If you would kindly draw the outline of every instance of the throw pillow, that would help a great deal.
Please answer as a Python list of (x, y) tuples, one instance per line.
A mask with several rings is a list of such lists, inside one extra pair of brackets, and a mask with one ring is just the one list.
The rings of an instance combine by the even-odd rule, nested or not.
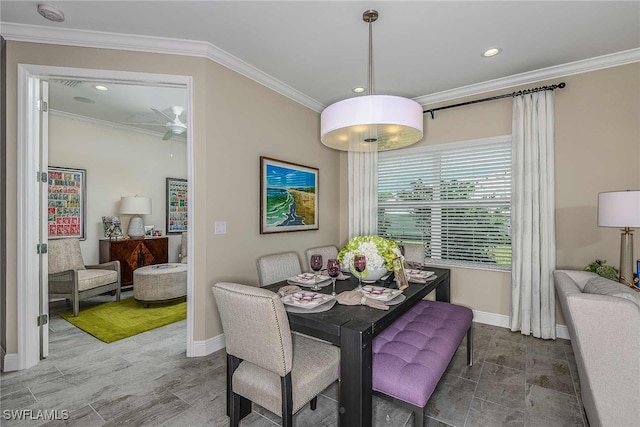
[(601, 277), (596, 277), (589, 280), (585, 285), (583, 292), (587, 293), (614, 296), (617, 297), (624, 298), (633, 302), (640, 308), (640, 292), (637, 292), (620, 283)]

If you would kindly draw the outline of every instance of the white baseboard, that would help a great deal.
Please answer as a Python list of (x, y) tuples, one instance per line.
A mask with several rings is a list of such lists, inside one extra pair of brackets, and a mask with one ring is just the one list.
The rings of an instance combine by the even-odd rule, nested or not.
[[(193, 352), (192, 356), (197, 357), (206, 356), (226, 347), (225, 346), (224, 333), (204, 341), (194, 341)], [(476, 322), (504, 328), (510, 328), (510, 316), (498, 314), (474, 310), (474, 321)], [(556, 325), (556, 334), (558, 338), (570, 339), (567, 327), (564, 325)]]
[(18, 371), (18, 353), (6, 354), (6, 353), (4, 348), (0, 347), (0, 355), (1, 369), (3, 372)]
[[(493, 313), (474, 310), (474, 322), (480, 323), (506, 328), (510, 328), (510, 317), (506, 315), (497, 314)], [(556, 334), (557, 338), (567, 339), (570, 340), (570, 338), (567, 326), (563, 325), (556, 324)]]
[(192, 357), (199, 357), (208, 355), (213, 353), (221, 349), (225, 348), (225, 344), (224, 333), (219, 335), (203, 341), (194, 341), (193, 348)]

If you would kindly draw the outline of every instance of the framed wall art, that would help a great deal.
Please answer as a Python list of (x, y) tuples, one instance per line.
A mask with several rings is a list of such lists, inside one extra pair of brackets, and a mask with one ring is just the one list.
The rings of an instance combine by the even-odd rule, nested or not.
[(75, 238), (85, 241), (86, 207), (86, 170), (57, 167), (48, 167), (48, 239)]
[(319, 169), (261, 156), (260, 161), (261, 173), (260, 186), (261, 190), (260, 209), (260, 234), (314, 230), (318, 229), (318, 197)]
[(167, 234), (174, 234), (186, 232), (188, 228), (188, 188), (186, 179), (172, 178), (166, 178), (166, 230)]

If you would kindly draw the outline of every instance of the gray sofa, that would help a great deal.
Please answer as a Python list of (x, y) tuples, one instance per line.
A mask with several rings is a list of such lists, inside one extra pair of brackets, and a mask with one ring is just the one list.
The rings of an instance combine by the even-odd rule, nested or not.
[(628, 288), (621, 284), (601, 277), (594, 273), (571, 270), (556, 270), (554, 274), (555, 286), (570, 335), (577, 365), (581, 388), (581, 397), (590, 427), (605, 426), (620, 427), (640, 425), (640, 293)]

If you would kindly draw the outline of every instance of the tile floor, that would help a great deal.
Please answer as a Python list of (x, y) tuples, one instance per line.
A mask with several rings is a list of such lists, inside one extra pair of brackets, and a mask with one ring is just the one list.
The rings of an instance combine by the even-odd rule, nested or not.
[[(186, 321), (180, 322), (110, 344), (105, 344), (71, 325), (55, 314), (65, 306), (53, 305), (51, 309), (50, 334), (50, 357), (27, 371), (3, 373), (0, 377), (0, 426), (66, 425), (71, 426), (228, 426), (228, 419), (225, 414), (225, 356), (223, 350), (201, 358), (185, 358)], [(430, 400), (425, 412), (425, 426), (586, 426), (580, 400), (576, 364), (570, 344), (567, 340), (545, 341), (513, 333), (506, 329), (475, 323), (474, 366), (466, 366), (466, 345), (464, 341)], [(319, 396), (317, 411), (312, 411), (307, 407), (294, 416), (296, 426), (337, 426), (338, 386), (336, 382)], [(413, 426), (412, 412), (374, 396), (374, 426)], [(13, 409), (52, 410), (68, 410), (70, 417), (68, 421), (12, 420), (4, 418), (5, 411)], [(279, 424), (279, 418), (254, 405), (254, 411), (240, 423), (244, 427), (272, 427)]]

